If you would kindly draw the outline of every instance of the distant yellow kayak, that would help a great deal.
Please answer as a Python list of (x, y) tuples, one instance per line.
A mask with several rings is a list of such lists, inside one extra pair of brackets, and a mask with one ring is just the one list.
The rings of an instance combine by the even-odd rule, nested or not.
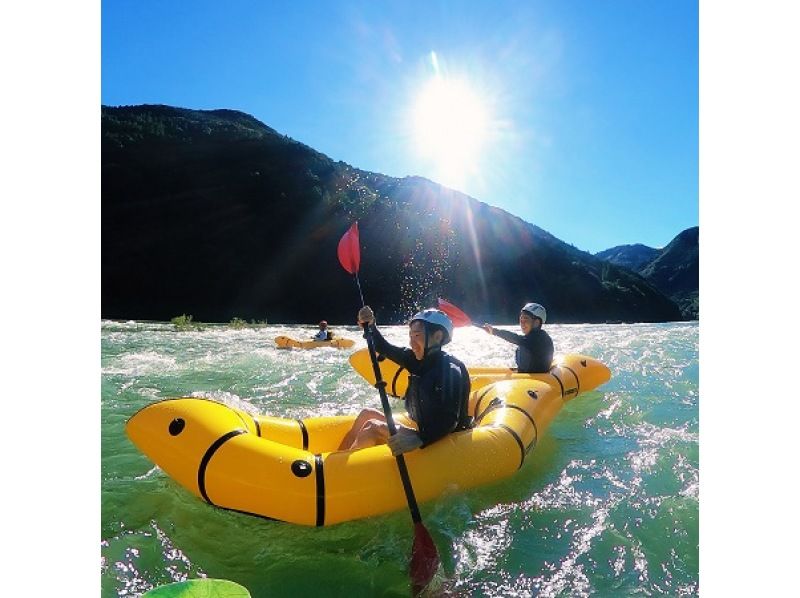
[[(140, 450), (183, 487), (209, 504), (239, 512), (309, 526), (324, 526), (402, 509), (408, 506), (395, 460), (386, 444), (352, 451), (337, 449), (356, 416), (328, 416), (292, 419), (253, 414), (203, 398), (176, 398), (150, 404), (131, 417), (126, 426), (127, 435)], [(607, 367), (595, 359), (578, 355), (576, 361), (556, 367), (548, 374), (493, 374), (496, 380), (470, 392), (469, 414), (476, 419), (472, 428), (450, 434), (426, 447), (404, 454), (417, 500), (421, 503), (453, 491), (463, 490), (505, 478), (519, 470), (555, 416), (567, 401), (608, 381), (611, 375)], [(405, 415), (395, 417), (405, 425), (414, 425)]]
[(275, 337), (275, 342), (278, 348), (285, 349), (297, 348), (298, 349), (310, 349), (322, 347), (331, 347), (343, 349), (352, 348), (355, 344), (354, 340), (346, 338), (335, 338), (330, 341), (322, 341), (308, 340), (302, 341), (283, 335)]

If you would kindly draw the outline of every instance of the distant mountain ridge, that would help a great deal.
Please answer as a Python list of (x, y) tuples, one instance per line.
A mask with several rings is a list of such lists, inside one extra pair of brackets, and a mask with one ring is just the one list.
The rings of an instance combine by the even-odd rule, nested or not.
[(360, 223), (362, 255), (360, 278), (365, 297), (385, 323), (404, 321), (416, 308), (434, 304), (438, 295), (450, 299), (478, 321), (514, 322), (521, 304), (535, 299), (548, 307), (548, 322), (669, 321), (682, 318), (677, 305), (641, 276), (568, 245), (547, 232), (504, 211), (420, 177), (395, 178), (363, 171), (332, 159), (281, 134), (247, 114), (231, 110), (203, 111), (160, 106), (102, 107), (102, 283), (102, 317), (165, 320), (185, 312), (198, 321), (228, 321), (234, 317), (292, 323), (320, 320), (351, 323), (360, 301), (351, 277), (339, 266), (335, 251), (340, 237), (355, 219)]
[(635, 244), (633, 245), (625, 245), (619, 246), (596, 253), (595, 257), (610, 262), (637, 272), (647, 265), (658, 256), (660, 250), (640, 244)]
[(688, 319), (699, 319), (699, 227), (692, 227), (681, 232), (664, 249), (655, 249), (640, 244), (619, 246), (596, 253), (595, 257), (626, 268), (638, 273), (675, 302), (681, 309), (682, 314)]

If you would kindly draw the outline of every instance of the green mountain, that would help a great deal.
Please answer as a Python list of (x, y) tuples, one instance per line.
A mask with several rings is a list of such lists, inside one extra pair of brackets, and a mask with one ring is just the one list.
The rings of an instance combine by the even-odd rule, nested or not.
[(514, 322), (523, 302), (534, 300), (546, 305), (551, 322), (666, 321), (682, 319), (677, 306), (641, 276), (569, 246), (538, 227), (456, 191), (419, 177), (394, 178), (361, 170), (330, 158), (273, 130), (245, 113), (228, 110), (201, 111), (163, 106), (102, 107), (102, 317), (165, 320), (180, 314), (193, 314), (195, 321), (228, 321), (234, 317), (292, 323), (326, 319), (335, 323), (353, 323), (360, 300), (355, 283), (337, 262), (337, 243), (353, 221), (358, 220), (361, 234), (361, 284), (365, 300), (376, 309), (381, 322), (400, 322), (420, 307), (434, 304), (437, 296), (448, 298), (478, 321)]
[(692, 227), (681, 232), (663, 249), (653, 249), (640, 244), (620, 246), (597, 253), (594, 256), (638, 273), (671, 299), (680, 307), (685, 319), (699, 319), (699, 227)]

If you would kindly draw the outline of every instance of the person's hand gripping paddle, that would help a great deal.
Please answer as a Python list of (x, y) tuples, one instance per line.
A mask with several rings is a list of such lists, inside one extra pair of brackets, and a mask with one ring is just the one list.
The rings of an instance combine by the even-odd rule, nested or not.
[[(413, 594), (418, 595), (430, 582), (438, 569), (440, 561), (436, 547), (422, 520), (411, 483), (403, 454), (399, 454), (395, 457), (414, 526), (414, 538), (409, 569)], [(358, 225), (356, 221), (340, 240), (337, 252), (340, 263), (347, 272), (354, 275), (363, 307), (365, 304), (358, 276), (360, 261), (360, 251)], [(390, 435), (395, 435), (397, 431), (385, 389), (386, 383), (382, 378), (374, 345), (371, 328), (365, 324), (366, 340), (376, 380), (375, 386), (379, 392), (382, 406), (389, 430)]]

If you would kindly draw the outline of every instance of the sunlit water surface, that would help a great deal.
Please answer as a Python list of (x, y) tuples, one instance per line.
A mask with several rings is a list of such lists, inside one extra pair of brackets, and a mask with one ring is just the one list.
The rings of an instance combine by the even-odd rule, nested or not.
[[(698, 327), (696, 323), (624, 325), (547, 325), (558, 353), (578, 352), (596, 357), (612, 368), (612, 381), (566, 405), (517, 474), (507, 480), (424, 504), (421, 511), (444, 564), (436, 593), (454, 596), (539, 596), (698, 595)], [(103, 596), (136, 596), (160, 584), (202, 576), (230, 579), (246, 586), (254, 597), (349, 596), (409, 596), (407, 566), (413, 532), (407, 511), (323, 528), (309, 528), (265, 520), (211, 507), (176, 484), (136, 449), (123, 433), (127, 418), (150, 402), (173, 396), (206, 396), (249, 411), (295, 418), (324, 414), (344, 414), (380, 404), (375, 390), (353, 373), (347, 361), (350, 351), (331, 349), (278, 351), (273, 342), (278, 334), (310, 338), (315, 328), (277, 326), (238, 330), (223, 325), (178, 333), (171, 324), (102, 321), (102, 506), (101, 571)], [(449, 350), (469, 365), (512, 365), (514, 347), (475, 328), (458, 329)], [(403, 326), (381, 328), (390, 341), (405, 345), (408, 334)], [(355, 327), (335, 327), (336, 332), (364, 344)]]

